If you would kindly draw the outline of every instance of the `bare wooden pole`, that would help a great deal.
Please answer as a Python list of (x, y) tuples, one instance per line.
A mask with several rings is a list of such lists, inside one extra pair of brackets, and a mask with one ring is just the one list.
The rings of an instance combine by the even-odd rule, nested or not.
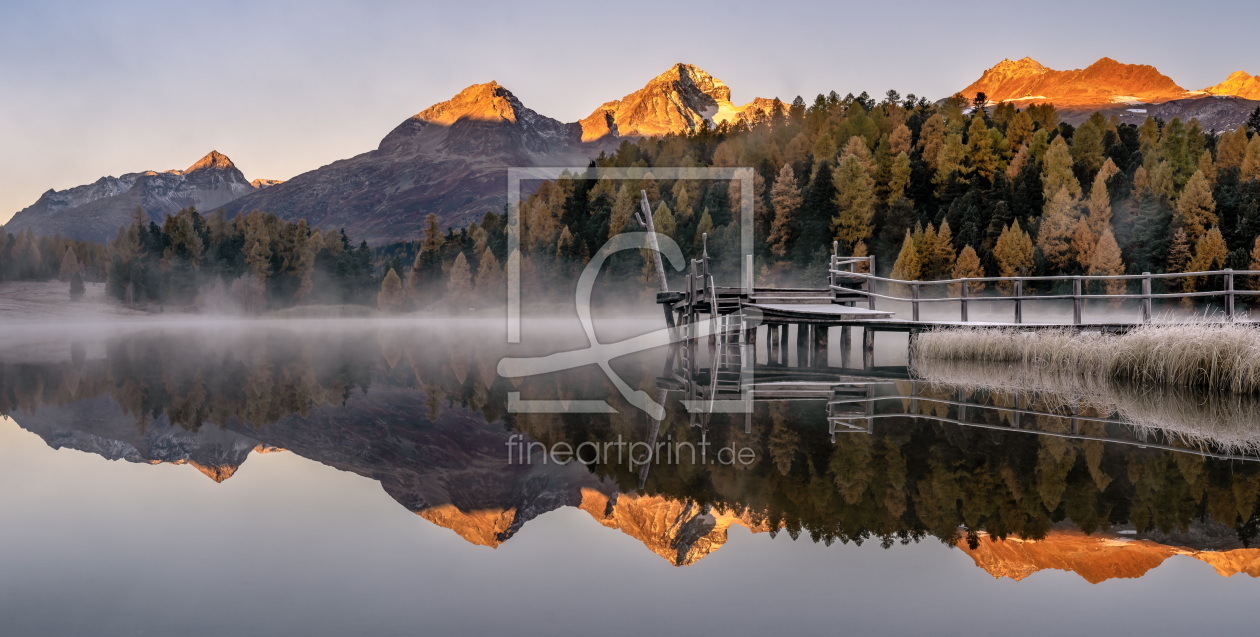
[(647, 195), (646, 190), (641, 190), (641, 214), (643, 218), (638, 221), (648, 232), (648, 247), (652, 253), (660, 291), (665, 292), (669, 291), (667, 280), (654, 227), (653, 215)]

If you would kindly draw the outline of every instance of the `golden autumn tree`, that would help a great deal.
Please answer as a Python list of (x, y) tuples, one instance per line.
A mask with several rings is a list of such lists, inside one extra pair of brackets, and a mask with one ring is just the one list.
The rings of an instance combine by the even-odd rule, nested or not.
[[(958, 255), (951, 273), (951, 278), (958, 279), (972, 279), (985, 277), (985, 272), (979, 257), (972, 245), (966, 245)], [(986, 283), (973, 281), (968, 284), (969, 293), (981, 292), (986, 288)], [(949, 286), (950, 296), (959, 296), (961, 291), (961, 283), (951, 283)]]
[[(1086, 271), (1088, 275), (1102, 276), (1124, 275), (1124, 265), (1120, 249), (1111, 228), (1107, 227), (1103, 230), (1091, 252), (1090, 260)], [(1106, 294), (1113, 295), (1123, 294), (1126, 286), (1124, 280), (1106, 280), (1101, 287)]]
[(469, 299), (472, 289), (472, 278), (469, 263), (464, 253), (460, 252), (450, 268), (447, 285), (447, 297), (450, 302), (457, 307), (466, 303)]
[[(833, 237), (840, 242), (843, 250), (850, 251), (857, 242), (870, 238), (873, 232), (872, 222), (875, 210), (875, 181), (871, 174), (869, 154), (860, 143), (860, 139), (855, 137), (846, 147), (839, 163), (834, 170), (834, 182), (836, 190), (834, 201), (838, 211), (832, 222)], [(859, 144), (853, 144), (855, 139)]]
[(406, 298), (401, 279), (392, 267), (383, 278), (377, 297), (377, 306), (381, 311), (393, 313), (404, 311), (406, 304)]
[(1208, 228), (1217, 224), (1216, 203), (1213, 197), (1211, 185), (1202, 171), (1196, 171), (1189, 179), (1176, 205), (1174, 220), (1186, 233), (1188, 242), (1192, 244), (1197, 243), (1204, 235)]
[[(915, 241), (909, 230), (907, 230), (900, 251), (888, 278), (905, 281), (919, 280), (921, 277), (922, 265)], [(900, 293), (905, 294), (904, 289)]]
[[(1005, 227), (996, 242), (994, 249), (994, 256), (997, 261), (999, 269), (998, 275), (1002, 277), (1011, 277), (1026, 276), (1031, 272), (1034, 261), (1034, 247), (1031, 237), (1021, 229), (1020, 224), (1016, 220), (1012, 225)], [(1000, 291), (1005, 295), (1011, 294), (1013, 290), (1013, 282), (1000, 282), (998, 286)]]
[(1072, 259), (1071, 241), (1075, 234), (1079, 215), (1079, 207), (1076, 198), (1071, 195), (1068, 188), (1064, 186), (1059, 189), (1052, 198), (1045, 203), (1042, 220), (1038, 233), (1037, 245), (1053, 269), (1060, 272), (1065, 271)]
[(775, 180), (770, 192), (771, 204), (774, 214), (767, 240), (771, 251), (777, 257), (785, 256), (792, 238), (791, 231), (794, 220), (802, 205), (802, 193), (796, 182), (795, 174), (790, 163), (785, 162)]

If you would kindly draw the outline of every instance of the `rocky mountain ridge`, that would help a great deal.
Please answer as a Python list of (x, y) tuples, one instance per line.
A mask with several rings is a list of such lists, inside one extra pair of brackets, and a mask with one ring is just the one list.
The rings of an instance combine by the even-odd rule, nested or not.
[(92, 184), (59, 191), (49, 190), (30, 206), (16, 213), (4, 227), (10, 233), (29, 229), (40, 235), (56, 235), (81, 240), (106, 241), (112, 238), (120, 227), (129, 223), (138, 208), (150, 219), (160, 224), (167, 215), (189, 206), (208, 211), (255, 191), (275, 180), (255, 180), (257, 184), (249, 182), (228, 157), (216, 151), (212, 151), (184, 170), (148, 171), (101, 178)]

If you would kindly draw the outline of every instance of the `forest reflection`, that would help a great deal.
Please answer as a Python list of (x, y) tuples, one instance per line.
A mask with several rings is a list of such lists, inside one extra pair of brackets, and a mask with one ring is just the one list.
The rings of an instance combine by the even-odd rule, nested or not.
[[(814, 377), (832, 377), (837, 387), (861, 387), (853, 410), (833, 398), (757, 400), (752, 414), (690, 414), (676, 398), (689, 375), (664, 348), (621, 359), (614, 366), (627, 383), (652, 395), (671, 388), (665, 419), (659, 423), (622, 402), (612, 414), (513, 414), (507, 410), (509, 391), (534, 398), (575, 399), (617, 395), (606, 377), (587, 368), (515, 381), (497, 376), (495, 368), (507, 347), (469, 327), (290, 327), (276, 325), (243, 331), (155, 330), (0, 348), (0, 412), (56, 448), (71, 448), (125, 461), (189, 463), (219, 482), (229, 478), (251, 453), (283, 450), (378, 481), (399, 504), (475, 543), (495, 545), (508, 540), (531, 518), (563, 506), (580, 507), (606, 526), (631, 534), (674, 565), (691, 564), (722, 545), (730, 525), (826, 543), (874, 541), (886, 547), (934, 538), (985, 559), (1028, 544), (994, 548), (994, 540), (1061, 542), (1092, 537), (1175, 552), (1232, 552), (1230, 571), (1260, 575), (1260, 550), (1249, 549), (1260, 530), (1260, 464), (1250, 460), (1246, 426), (1258, 411), (1252, 401), (1164, 395), (1109, 405), (1054, 393), (1051, 388), (977, 387), (984, 370), (928, 370), (932, 378), (860, 377), (861, 370), (813, 370)], [(655, 464), (643, 471), (614, 462), (562, 465), (512, 462), (506, 448), (513, 433), (544, 444), (658, 439), (754, 449), (756, 458), (748, 465), (689, 462)]]

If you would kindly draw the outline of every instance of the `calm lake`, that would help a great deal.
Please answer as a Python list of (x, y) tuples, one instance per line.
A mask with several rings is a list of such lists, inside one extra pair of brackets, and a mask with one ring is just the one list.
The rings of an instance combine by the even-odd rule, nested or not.
[[(500, 320), (154, 322), (6, 327), (0, 348), (0, 635), (434, 634), (617, 635), (826, 633), (983, 635), (1092, 633), (1164, 635), (1254, 629), (1251, 606), (1260, 594), (1260, 468), (1248, 429), (1209, 423), (1255, 422), (1252, 402), (1166, 392), (1128, 396), (1111, 406), (1055, 395), (1052, 388), (998, 388), (1010, 370), (907, 369), (905, 336), (879, 334), (872, 353), (832, 329), (824, 351), (794, 333), (772, 344), (763, 330), (754, 351), (702, 341), (683, 347), (654, 346), (611, 360), (611, 376), (581, 353), (552, 366), (535, 358), (512, 369), (557, 370), (511, 379), (498, 374), (501, 358), (526, 359), (588, 347), (576, 320), (526, 322), (519, 343), (509, 345)], [(657, 327), (628, 320), (601, 324), (599, 339), (611, 343)]]

